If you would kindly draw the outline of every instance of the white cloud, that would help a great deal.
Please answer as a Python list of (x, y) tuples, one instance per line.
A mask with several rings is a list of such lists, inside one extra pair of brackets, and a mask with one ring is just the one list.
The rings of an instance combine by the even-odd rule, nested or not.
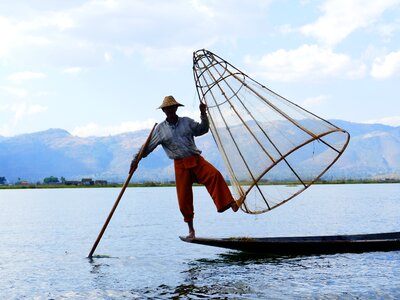
[(203, 2), (205, 1), (196, 0), (192, 0), (191, 2), (195, 10), (199, 11), (198, 12), (203, 14), (209, 17), (214, 17), (216, 14), (215, 10), (210, 6), (208, 6)]
[[(186, 108), (180, 108), (180, 110), (176, 113), (180, 116), (183, 116), (188, 117), (200, 122), (200, 111), (198, 109), (193, 111)], [(196, 106), (198, 106), (197, 103), (196, 101)], [(200, 104), (199, 101), (198, 104)]]
[(106, 52), (104, 54), (104, 58), (106, 62), (110, 62), (112, 59), (112, 55), (110, 53)]
[(70, 29), (76, 27), (76, 23), (73, 18), (73, 15), (67, 12), (39, 11), (29, 10), (29, 17), (25, 17), (24, 11), (21, 11), (22, 18), (15, 15), (11, 17), (0, 16), (0, 58), (9, 57), (18, 57), (18, 49), (26, 49), (30, 46), (29, 51), (25, 51), (28, 57), (32, 51), (34, 54), (36, 50), (31, 47), (39, 47), (42, 51), (51, 44), (58, 41), (57, 34), (52, 33), (52, 30), (62, 31), (66, 29)]
[(41, 46), (39, 47), (48, 46), (52, 44), (52, 43), (50, 39), (48, 37), (35, 35), (31, 35), (26, 37), (25, 38), (26, 43), (35, 46)]
[(35, 93), (34, 96), (39, 97), (45, 97), (49, 95), (51, 93), (47, 91), (39, 91)]
[(29, 80), (46, 78), (47, 77), (46, 74), (38, 72), (24, 71), (26, 72), (20, 72), (14, 73), (8, 76), (7, 78), (12, 81), (22, 81)]
[(330, 49), (313, 45), (304, 45), (296, 49), (292, 50), (281, 49), (265, 55), (258, 59), (248, 56), (244, 59), (254, 76), (259, 76), (271, 80), (284, 81), (317, 79), (335, 77), (340, 78), (353, 79), (361, 77), (366, 73), (366, 67), (362, 62), (354, 61), (346, 54), (335, 53)]
[(9, 125), (7, 124), (3, 124), (5, 125), (0, 126), (0, 136), (12, 136), (12, 131)]
[(313, 97), (305, 99), (302, 103), (302, 106), (306, 108), (313, 108), (316, 106), (323, 105), (321, 104), (325, 103), (328, 97), (324, 95), (320, 95), (320, 96)]
[(29, 94), (28, 93), (25, 89), (21, 88), (14, 87), (10, 86), (0, 86), (0, 90), (1, 90), (11, 95), (19, 97), (25, 97)]
[(51, 13), (49, 20), (49, 24), (56, 26), (59, 30), (63, 30), (70, 29), (76, 27), (76, 23), (72, 16), (70, 14), (62, 12), (58, 12), (56, 13)]
[[(332, 78), (349, 79), (363, 77), (368, 72), (375, 78), (387, 78), (396, 74), (396, 58), (394, 54), (386, 56), (382, 54), (397, 51), (399, 27), (398, 7), (394, 7), (399, 0), (366, 1), (356, 0), (315, 1), (301, 0), (307, 7), (295, 5), (296, 9), (288, 10), (290, 1), (254, 0), (245, 1), (239, 0), (198, 0), (188, 1), (180, 0), (162, 1), (120, 0), (32, 1), (24, 0), (17, 3), (5, 1), (1, 6), (4, 10), (0, 17), (0, 65), (3, 71), (3, 80), (0, 84), (0, 102), (10, 96), (33, 100), (37, 97), (37, 91), (48, 88), (55, 97), (51, 100), (69, 104), (54, 106), (54, 114), (79, 106), (79, 101), (88, 96), (100, 97), (96, 109), (109, 110), (110, 94), (99, 89), (99, 79), (109, 78), (111, 87), (122, 87), (115, 89), (115, 98), (120, 100), (123, 107), (132, 108), (131, 103), (122, 103), (131, 89), (142, 98), (154, 99), (165, 93), (161, 89), (178, 89), (181, 94), (190, 97), (194, 88), (190, 72), (192, 51), (201, 48), (209, 49), (236, 65), (243, 53), (250, 53), (246, 60), (244, 71), (267, 79), (284, 81), (321, 80), (327, 79), (323, 85), (328, 89), (346, 89), (350, 86)], [(7, 80), (7, 75), (22, 70), (49, 70), (52, 82), (47, 86), (17, 86), (18, 81), (11, 82)], [(122, 131), (117, 126), (92, 125), (75, 129), (86, 135)], [(85, 85), (74, 86), (73, 91), (61, 72), (71, 75), (85, 73)], [(319, 105), (323, 108), (323, 96), (305, 100), (303, 106)], [(83, 112), (74, 117), (73, 124), (85, 124), (90, 121)], [(138, 118), (136, 109), (130, 116), (115, 112), (121, 119), (107, 122), (118, 124), (123, 119)], [(350, 35), (349, 42), (334, 50), (330, 47), (337, 44)], [(40, 120), (48, 127), (57, 126), (51, 123), (58, 119), (52, 118)], [(101, 124), (102, 113), (94, 115), (91, 109), (94, 123)], [(169, 77), (157, 70), (180, 70)], [(321, 42), (323, 46), (310, 45), (313, 38)], [(350, 93), (364, 84), (361, 80), (357, 86), (352, 85)], [(364, 56), (366, 47), (372, 47), (374, 51)], [(142, 105), (155, 106), (151, 99)], [(299, 29), (299, 22), (307, 25)], [(377, 35), (388, 40), (377, 40)], [(28, 126), (39, 126), (38, 121)], [(369, 62), (368, 71), (363, 62)], [(371, 67), (374, 57), (379, 57)], [(368, 88), (373, 90), (373, 80)], [(196, 110), (192, 117), (199, 117)], [(159, 89), (152, 88), (156, 82)]]
[(296, 30), (293, 29), (291, 24), (286, 24), (279, 26), (277, 29), (279, 33), (285, 35), (291, 33), (292, 33)]
[(100, 125), (92, 122), (86, 125), (77, 127), (72, 130), (72, 134), (78, 136), (82, 137), (93, 136), (103, 136), (114, 135), (143, 129), (152, 128), (156, 122), (153, 118), (145, 121), (131, 121), (123, 122), (117, 125), (105, 126)]
[(387, 23), (381, 24), (376, 28), (380, 34), (384, 37), (385, 41), (390, 41), (400, 29), (400, 19), (397, 19), (397, 20), (391, 23)]
[(382, 124), (392, 126), (400, 126), (400, 116), (389, 116), (391, 117), (386, 117), (379, 119), (370, 120), (366, 121), (366, 123), (371, 124)]
[(371, 72), (371, 76), (378, 79), (385, 79), (391, 77), (396, 74), (400, 73), (400, 51), (396, 51), (398, 52), (392, 52), (387, 55), (383, 57), (379, 57), (374, 60)]
[(149, 47), (139, 50), (144, 57), (144, 62), (149, 66), (156, 69), (167, 70), (173, 69), (177, 67), (177, 65), (181, 65), (187, 63), (188, 59), (192, 56), (193, 48), (180, 47), (162, 48), (154, 48)]
[(372, 132), (362, 135), (362, 139), (369, 139), (377, 137), (383, 137), (391, 135), (387, 132), (374, 131), (376, 132)]
[[(165, 54), (167, 58), (163, 63), (172, 56), (162, 51), (170, 49), (179, 54), (176, 49), (190, 49), (206, 47), (219, 41), (234, 43), (241, 37), (248, 37), (250, 31), (252, 36), (258, 32), (265, 32), (261, 25), (265, 18), (264, 12), (271, 1), (249, 0), (244, 6), (240, 0), (220, 1), (195, 0), (191, 1), (172, 0), (167, 2), (158, 0), (152, 1), (126, 0), (114, 1), (110, 0), (106, 1), (91, 0), (80, 4), (61, 5), (53, 4), (46, 9), (44, 5), (35, 10), (38, 5), (25, 5), (27, 10), (12, 18), (4, 18), (4, 23), (8, 26), (0, 26), (0, 33), (2, 27), (7, 28), (0, 37), (8, 38), (8, 32), (15, 32), (5, 46), (2, 38), (0, 46), (13, 57), (29, 61), (39, 60), (48, 65), (80, 65), (101, 64), (110, 60), (113, 50), (122, 49), (148, 49), (138, 53), (145, 54), (148, 65), (159, 66), (155, 63), (151, 64), (149, 56), (153, 52)], [(161, 61), (159, 56), (151, 58)], [(22, 51), (28, 47), (31, 51)], [(179, 59), (173, 56), (174, 61)], [(59, 6), (58, 10), (53, 8)]]
[(16, 41), (17, 37), (16, 36), (17, 34), (16, 29), (13, 23), (8, 19), (4, 17), (0, 16), (0, 42), (1, 40), (0, 47), (0, 58), (9, 54)]
[(82, 72), (82, 68), (80, 67), (68, 67), (63, 70), (63, 73), (67, 74), (76, 75)]
[(14, 114), (14, 121), (17, 122), (24, 118), (25, 117), (37, 114), (43, 112), (47, 110), (47, 107), (42, 105), (25, 103), (26, 102), (20, 102), (22, 103), (18, 103), (11, 106), (10, 109)]
[(327, 0), (321, 7), (323, 14), (318, 20), (313, 23), (304, 26), (300, 28), (300, 32), (305, 35), (314, 37), (322, 43), (328, 45), (335, 45), (340, 42), (357, 29), (366, 27), (374, 24), (381, 14), (386, 10), (400, 4), (400, 0), (355, 0), (351, 1), (345, 0)]

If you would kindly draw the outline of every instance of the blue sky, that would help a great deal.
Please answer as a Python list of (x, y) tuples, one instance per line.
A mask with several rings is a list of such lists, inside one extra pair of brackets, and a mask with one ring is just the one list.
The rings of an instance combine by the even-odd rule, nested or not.
[(17, 0), (0, 2), (0, 135), (9, 136), (55, 128), (62, 128), (77, 136), (107, 135), (147, 128), (165, 117), (157, 108), (165, 95), (172, 95), (186, 106), (177, 113), (198, 118), (198, 101), (192, 74), (192, 54), (194, 50), (205, 48), (219, 55), (255, 79), (276, 92), (326, 119), (337, 119), (365, 123), (380, 123), (400, 127), (400, 0), (333, 0), (323, 1), (191, 0), (148, 1), (128, 0), (59, 1), (47, 0)]

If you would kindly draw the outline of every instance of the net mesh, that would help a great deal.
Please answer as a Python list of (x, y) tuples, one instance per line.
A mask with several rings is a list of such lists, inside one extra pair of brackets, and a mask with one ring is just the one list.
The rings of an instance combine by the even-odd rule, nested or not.
[(203, 49), (195, 52), (193, 56), (193, 69), (195, 82), (200, 100), (207, 104), (211, 130), (228, 172), (234, 195), (241, 205), (241, 209), (248, 213), (260, 213), (268, 211), (288, 201), (303, 191), (322, 176), (344, 151), (351, 137), (346, 131), (321, 118), (279, 95), (251, 78), (212, 52)]

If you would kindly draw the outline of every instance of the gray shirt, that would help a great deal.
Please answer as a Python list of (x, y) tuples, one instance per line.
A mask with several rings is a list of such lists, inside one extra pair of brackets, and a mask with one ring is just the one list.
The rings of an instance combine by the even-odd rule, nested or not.
[(172, 159), (180, 159), (195, 155), (199, 155), (201, 152), (195, 144), (194, 139), (195, 136), (200, 136), (208, 132), (209, 128), (209, 122), (206, 115), (201, 115), (201, 124), (188, 117), (178, 117), (178, 120), (176, 124), (171, 124), (165, 120), (158, 125), (155, 129), (150, 140), (148, 147), (145, 149), (143, 157), (145, 157), (154, 150), (157, 146), (161, 144), (168, 157)]

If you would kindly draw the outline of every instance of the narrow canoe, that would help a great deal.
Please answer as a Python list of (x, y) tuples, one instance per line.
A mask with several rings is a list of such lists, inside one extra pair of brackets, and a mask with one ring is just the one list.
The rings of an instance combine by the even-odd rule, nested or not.
[(291, 255), (314, 254), (341, 253), (356, 253), (376, 251), (389, 251), (400, 250), (400, 232), (392, 232), (388, 233), (363, 234), (351, 235), (310, 236), (292, 237), (275, 237), (253, 238), (244, 237), (224, 238), (205, 238), (197, 237), (193, 239), (188, 239), (184, 237), (180, 237), (181, 240), (190, 243), (219, 247), (248, 252), (253, 253), (258, 253), (276, 255)]

